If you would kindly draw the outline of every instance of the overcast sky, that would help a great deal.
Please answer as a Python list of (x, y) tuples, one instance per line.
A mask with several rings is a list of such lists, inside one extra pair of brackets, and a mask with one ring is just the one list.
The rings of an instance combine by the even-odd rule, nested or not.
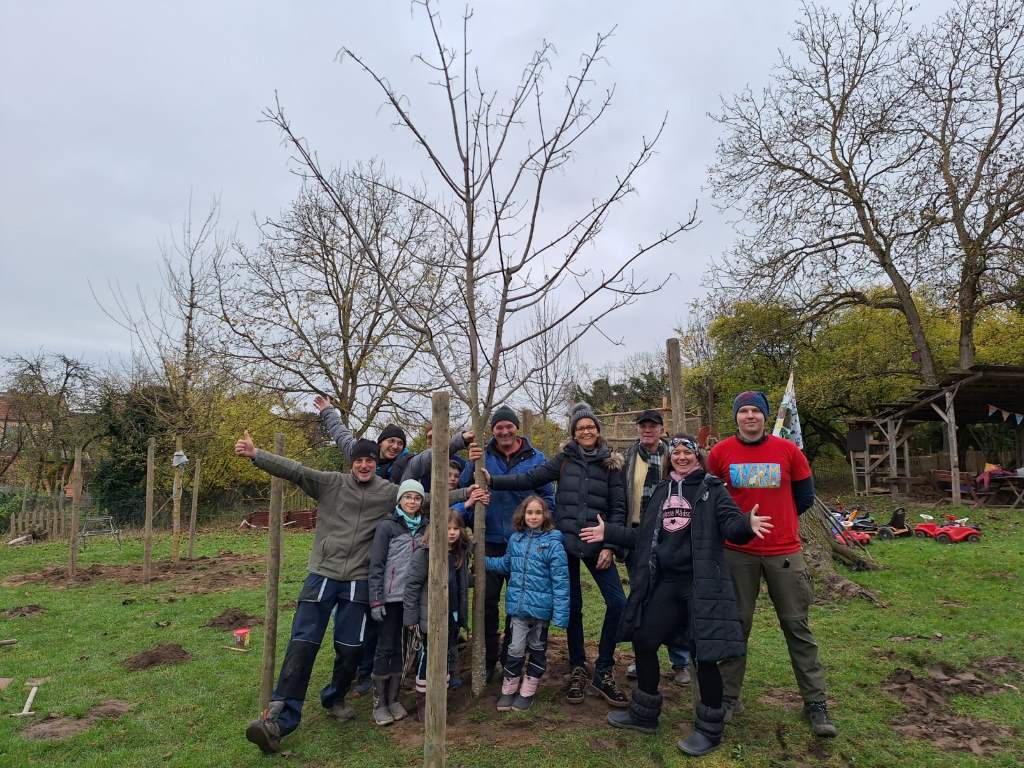
[[(254, 243), (253, 217), (275, 216), (294, 197), (299, 186), (278, 136), (259, 116), (277, 91), (298, 132), (308, 138), (327, 165), (346, 166), (378, 156), (394, 174), (414, 177), (424, 169), (421, 153), (381, 106), (383, 100), (351, 62), (336, 63), (338, 48), (350, 46), (389, 76), (435, 133), (443, 129), (443, 114), (425, 73), (411, 57), (431, 44), (423, 15), (405, 2), (103, 2), (0, 0), (0, 269), (3, 305), (0, 355), (48, 350), (103, 363), (128, 351), (131, 340), (98, 308), (88, 288), (117, 281), (126, 292), (151, 291), (158, 285), (160, 248), (185, 212), (190, 193), (196, 215), (219, 197), (222, 229)], [(541, 38), (554, 42), (559, 54), (549, 81), (553, 88), (601, 32), (618, 26), (596, 75), (602, 85), (616, 85), (616, 100), (549, 202), (552, 215), (576, 210), (627, 161), (643, 134), (651, 134), (666, 111), (669, 121), (658, 155), (638, 176), (639, 193), (611, 219), (598, 249), (600, 264), (683, 217), (695, 200), (700, 202), (701, 227), (641, 263), (640, 271), (653, 279), (677, 273), (660, 299), (621, 312), (611, 330), (626, 343), (618, 350), (598, 336), (583, 346), (583, 357), (595, 366), (634, 351), (652, 350), (685, 315), (685, 304), (703, 293), (699, 283), (710, 258), (729, 248), (733, 232), (707, 199), (705, 175), (716, 145), (717, 127), (708, 117), (722, 95), (764, 84), (800, 8), (796, 0), (687, 0), (683, 2), (488, 2), (477, 6), (470, 39), (477, 65), (490, 86), (501, 86), (516, 77)], [(462, 3), (440, 2), (446, 30), (456, 41)], [(914, 13), (916, 21), (930, 20), (947, 4), (933, 0)], [(650, 316), (666, 330), (651, 328)]]

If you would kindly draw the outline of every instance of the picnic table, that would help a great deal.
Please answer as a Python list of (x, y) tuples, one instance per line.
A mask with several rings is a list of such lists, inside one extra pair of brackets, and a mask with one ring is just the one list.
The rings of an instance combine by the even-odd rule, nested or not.
[(1024, 508), (1024, 477), (1017, 475), (999, 475), (990, 477), (989, 484), (991, 492), (987, 499), (987, 504), (992, 505), (993, 500), (1001, 495), (1009, 501), (1008, 507), (1012, 509)]

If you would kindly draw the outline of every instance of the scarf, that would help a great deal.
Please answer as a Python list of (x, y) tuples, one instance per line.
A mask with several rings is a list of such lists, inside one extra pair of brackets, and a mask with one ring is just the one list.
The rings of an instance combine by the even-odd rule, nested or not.
[(404, 512), (399, 506), (395, 506), (395, 510), (399, 517), (405, 524), (410, 532), (415, 531), (420, 525), (422, 521), (422, 512), (415, 517), (411, 517)]
[[(643, 510), (653, 493), (654, 488), (659, 484), (661, 477), (661, 466), (666, 448), (664, 442), (659, 441), (658, 448), (653, 452), (648, 452), (643, 445), (638, 443), (637, 457), (634, 463), (631, 492), (632, 503), (629, 524), (634, 526), (639, 525), (640, 517)], [(646, 462), (646, 471), (641, 464), (641, 460)]]

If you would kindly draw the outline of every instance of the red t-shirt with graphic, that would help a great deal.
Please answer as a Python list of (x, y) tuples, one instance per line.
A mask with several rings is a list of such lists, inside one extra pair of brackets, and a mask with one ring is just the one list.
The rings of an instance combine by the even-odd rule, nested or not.
[(707, 471), (721, 478), (741, 511), (747, 514), (755, 505), (759, 505), (758, 516), (770, 516), (773, 528), (763, 539), (755, 538), (746, 545), (735, 545), (726, 540), (725, 547), (761, 556), (771, 556), (791, 554), (801, 550), (798, 515), (792, 491), (792, 482), (806, 479), (811, 476), (810, 466), (801, 450), (791, 441), (769, 435), (765, 441), (755, 445), (743, 444), (734, 435), (716, 444), (707, 458)]

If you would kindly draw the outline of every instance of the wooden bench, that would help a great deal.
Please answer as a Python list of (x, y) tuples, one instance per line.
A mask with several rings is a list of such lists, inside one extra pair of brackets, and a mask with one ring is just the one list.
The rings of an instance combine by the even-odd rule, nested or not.
[[(962, 470), (959, 474), (959, 482), (962, 500), (968, 497), (974, 502), (975, 507), (983, 505), (992, 494), (991, 488), (987, 489), (982, 488), (977, 481), (975, 476)], [(931, 481), (935, 490), (945, 497), (943, 501), (952, 501), (952, 481), (953, 473), (949, 470), (930, 470)]]

